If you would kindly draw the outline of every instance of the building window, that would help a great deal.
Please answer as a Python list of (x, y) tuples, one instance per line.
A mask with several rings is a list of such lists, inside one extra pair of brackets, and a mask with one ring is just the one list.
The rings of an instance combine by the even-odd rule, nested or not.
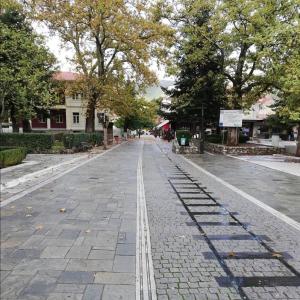
[(73, 112), (73, 123), (75, 124), (79, 124), (79, 113), (77, 112)]
[(47, 117), (43, 114), (39, 114), (38, 117), (39, 122), (42, 123), (46, 123), (47, 121)]
[(56, 124), (57, 123), (63, 123), (63, 115), (61, 114), (57, 114), (55, 117)]
[(76, 93), (72, 95), (72, 99), (75, 100), (80, 100), (82, 98), (83, 94), (80, 93)]

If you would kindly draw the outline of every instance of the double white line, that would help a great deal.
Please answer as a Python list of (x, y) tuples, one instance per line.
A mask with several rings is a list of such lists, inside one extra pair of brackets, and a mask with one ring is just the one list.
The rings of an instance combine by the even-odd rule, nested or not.
[(151, 249), (150, 234), (149, 228), (145, 195), (143, 178), (142, 161), (142, 154), (141, 154), (138, 161), (137, 174), (137, 223), (136, 246), (136, 300), (157, 300), (152, 257), (151, 253)]

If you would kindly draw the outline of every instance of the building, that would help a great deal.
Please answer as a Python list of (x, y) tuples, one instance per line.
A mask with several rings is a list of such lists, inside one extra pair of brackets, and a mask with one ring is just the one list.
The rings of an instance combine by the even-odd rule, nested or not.
[[(84, 95), (80, 93), (74, 93), (70, 95), (65, 94), (61, 95), (61, 103), (54, 106), (47, 112), (42, 111), (37, 114), (36, 118), (31, 120), (31, 124), (32, 130), (47, 130), (56, 131), (66, 130), (75, 132), (78, 131), (85, 131), (85, 114), (86, 108), (85, 106)], [(54, 75), (54, 79), (65, 82), (66, 84), (71, 81), (74, 81), (79, 76), (77, 73), (69, 72), (58, 72)], [(95, 130), (103, 130), (103, 126), (99, 121), (97, 117), (97, 111), (95, 111)]]
[(269, 126), (267, 126), (266, 121), (267, 117), (275, 113), (272, 107), (276, 100), (276, 96), (272, 95), (266, 95), (260, 99), (254, 104), (252, 105), (250, 109), (243, 112), (243, 126), (244, 130), (248, 130), (248, 136), (254, 138), (269, 138), (270, 130)]

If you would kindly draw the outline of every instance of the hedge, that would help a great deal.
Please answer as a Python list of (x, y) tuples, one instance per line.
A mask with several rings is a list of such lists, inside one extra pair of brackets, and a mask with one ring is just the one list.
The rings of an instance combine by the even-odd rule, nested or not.
[(192, 136), (190, 132), (191, 131), (185, 130), (176, 130), (176, 137), (178, 141), (179, 145), (181, 145), (181, 138), (186, 138), (186, 144), (184, 145), (188, 146), (191, 138)]
[[(222, 141), (225, 145), (227, 142), (227, 132), (225, 132), (223, 138), (221, 134), (216, 134), (206, 135), (204, 140), (211, 143), (222, 144)], [(249, 137), (241, 134), (239, 136), (239, 143), (241, 144), (246, 143), (249, 139)]]
[(22, 161), (26, 156), (26, 148), (13, 148), (9, 149), (6, 147), (0, 147), (0, 168), (4, 168), (6, 167), (15, 165), (21, 163)]
[(31, 153), (34, 152), (43, 152), (46, 150), (51, 149), (51, 148), (53, 144), (53, 138), (52, 134), (44, 133), (5, 133), (0, 135), (0, 146), (16, 147), (26, 147), (27, 151)]
[(66, 148), (70, 149), (74, 148), (78, 148), (83, 143), (88, 143), (94, 146), (95, 145), (101, 145), (103, 141), (103, 137), (102, 133), (96, 132), (98, 133), (80, 133), (64, 134), (63, 137), (63, 143), (65, 147)]

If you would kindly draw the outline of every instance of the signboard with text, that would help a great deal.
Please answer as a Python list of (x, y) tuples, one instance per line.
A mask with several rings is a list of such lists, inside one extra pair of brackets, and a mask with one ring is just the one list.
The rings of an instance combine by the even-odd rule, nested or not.
[(242, 124), (243, 114), (242, 110), (220, 110), (220, 114), (219, 125), (221, 127), (242, 127)]

